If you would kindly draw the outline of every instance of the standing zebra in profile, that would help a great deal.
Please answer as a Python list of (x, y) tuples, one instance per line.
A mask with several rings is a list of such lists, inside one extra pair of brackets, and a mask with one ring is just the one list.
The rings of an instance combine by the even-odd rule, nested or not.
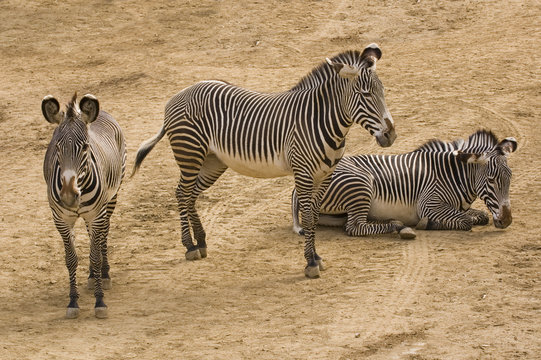
[[(329, 188), (322, 200), (320, 224), (338, 226), (345, 225), (346, 233), (356, 236), (398, 232), (402, 238), (415, 238), (415, 233), (408, 226), (416, 226), (420, 229), (470, 230), (473, 225), (487, 225), (490, 219), (484, 211), (471, 209), (471, 205), (477, 197), (483, 200), (493, 216), (494, 224), (497, 228), (506, 228), (512, 222), (509, 194), (511, 171), (507, 164), (507, 156), (517, 148), (516, 140), (510, 137), (500, 141), (491, 131), (479, 130), (467, 139), (447, 143), (437, 140), (430, 141), (412, 152), (399, 155), (362, 155), (343, 158), (333, 174)], [(293, 230), (301, 235), (302, 229), (298, 220), (298, 197), (294, 189), (292, 199)]]
[[(156, 135), (142, 144), (137, 153), (132, 176), (136, 171), (145, 157), (162, 137), (167, 134), (177, 163), (180, 169), (180, 178), (176, 193), (180, 215), (182, 243), (187, 248), (186, 259), (191, 260), (206, 257), (205, 233), (195, 207), (195, 201), (200, 193), (211, 186), (228, 167), (243, 175), (264, 178), (293, 175), (301, 207), (303, 224), (306, 230), (304, 255), (307, 262), (304, 275), (311, 278), (318, 277), (323, 264), (315, 249), (314, 233), (321, 198), (329, 183), (331, 174), (344, 152), (345, 138), (352, 123), (359, 124), (375, 137), (381, 147), (391, 146), (396, 137), (393, 121), (385, 103), (383, 86), (376, 73), (376, 63), (381, 57), (381, 51), (377, 45), (371, 43), (363, 52), (349, 51), (340, 54), (320, 65), (288, 91), (277, 93), (260, 93), (248, 90), (220, 81), (205, 81), (186, 88), (170, 99), (165, 108), (164, 124)], [(193, 230), (197, 245), (192, 242), (190, 226)]]
[(89, 288), (94, 288), (95, 301), (95, 316), (99, 318), (107, 317), (107, 308), (103, 300), (103, 290), (111, 287), (107, 254), (107, 238), (109, 230), (110, 219), (116, 204), (117, 196), (125, 171), (126, 152), (124, 136), (118, 124), (110, 114), (100, 110), (98, 100), (92, 95), (85, 95), (77, 106), (75, 93), (65, 112), (60, 111), (59, 102), (52, 96), (46, 96), (42, 102), (42, 111), (45, 118), (49, 123), (58, 124), (46, 153), (43, 167), (49, 202), (52, 212), (54, 222), (64, 242), (66, 265), (68, 269), (70, 282), (70, 301), (66, 314), (66, 318), (75, 318), (79, 315), (78, 300), (79, 296), (76, 280), (76, 271), (78, 260), (74, 245), (75, 238), (73, 227), (78, 217), (83, 217), (90, 239), (90, 259)]

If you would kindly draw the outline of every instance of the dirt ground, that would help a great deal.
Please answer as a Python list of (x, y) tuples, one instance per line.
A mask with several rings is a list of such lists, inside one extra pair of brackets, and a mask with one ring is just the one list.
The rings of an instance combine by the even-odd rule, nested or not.
[[(433, 0), (373, 1), (223, 1), (207, 0), (167, 2), (119, 1), (0, 1), (0, 170), (0, 359), (522, 359), (541, 359), (541, 238), (534, 226), (540, 223), (541, 115), (541, 4), (534, 0), (437, 1)], [(401, 241), (395, 236), (351, 238), (338, 228), (320, 228), (317, 234), (318, 251), (329, 266), (320, 279), (308, 281), (303, 274), (302, 238), (292, 233), (289, 199), (293, 178), (263, 179), (246, 178), (228, 170), (217, 183), (201, 196), (198, 205), (208, 237), (208, 258), (195, 262), (185, 262), (174, 193), (179, 174), (166, 138), (150, 153), (137, 176), (123, 182), (109, 240), (113, 287), (105, 293), (110, 318), (100, 321), (93, 316), (93, 293), (81, 288), (81, 316), (75, 320), (63, 319), (68, 301), (68, 279), (61, 239), (52, 222), (42, 172), (43, 157), (54, 127), (46, 122), (40, 113), (41, 98), (50, 93), (66, 104), (74, 92), (94, 94), (123, 127), (127, 140), (129, 168), (140, 143), (159, 131), (165, 103), (173, 94), (198, 81), (219, 78), (250, 89), (272, 92), (286, 90), (326, 58), (348, 49), (361, 49), (375, 41), (384, 52), (377, 71), (386, 88), (387, 103), (396, 123), (398, 137), (392, 148), (380, 149), (365, 130), (355, 126), (348, 135), (347, 154), (408, 152), (432, 137), (447, 140), (465, 137), (481, 127), (493, 130), (500, 138), (515, 136), (520, 147), (508, 160), (513, 171), (511, 194), (514, 222), (507, 230), (497, 230), (491, 224), (466, 232), (420, 232), (414, 241)], [(77, 224), (80, 284), (87, 283), (88, 240), (82, 220)], [(486, 208), (477, 201), (473, 207)]]

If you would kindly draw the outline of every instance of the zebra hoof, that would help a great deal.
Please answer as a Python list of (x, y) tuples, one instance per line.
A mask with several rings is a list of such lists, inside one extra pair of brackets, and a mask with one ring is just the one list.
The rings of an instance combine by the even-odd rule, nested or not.
[(318, 266), (320, 271), (325, 271), (326, 269), (326, 267), (325, 267), (322, 259), (318, 260), (316, 260), (316, 262)]
[(415, 239), (416, 235), (414, 231), (410, 228), (408, 227), (404, 227), (403, 229), (399, 231), (399, 235), (401, 239), (408, 240)]
[(306, 266), (304, 272), (306, 277), (311, 278), (319, 278), (320, 276), (320, 269), (319, 265), (315, 265), (317, 266)]
[(95, 307), (95, 317), (98, 318), (103, 319), (108, 317), (108, 314), (107, 307)]
[(418, 230), (426, 230), (428, 226), (429, 221), (428, 217), (423, 217), (418, 223), (415, 228)]
[(74, 319), (78, 317), (80, 312), (79, 308), (68, 307), (66, 313), (66, 318), (69, 319)]
[(202, 258), (201, 254), (200, 249), (194, 249), (196, 250), (188, 251), (186, 252), (185, 256), (188, 261), (196, 260), (200, 260)]
[(198, 249), (200, 254), (201, 258), (206, 258), (207, 256), (207, 248), (200, 248)]
[(300, 235), (304, 236), (304, 229), (301, 227), (293, 226), (293, 232), (299, 235)]

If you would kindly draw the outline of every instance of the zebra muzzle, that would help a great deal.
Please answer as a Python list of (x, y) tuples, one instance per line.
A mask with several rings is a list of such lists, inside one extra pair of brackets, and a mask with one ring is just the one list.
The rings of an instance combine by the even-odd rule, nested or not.
[(387, 147), (391, 146), (394, 142), (396, 138), (396, 133), (393, 127), (391, 129), (384, 133), (382, 133), (378, 135), (376, 135), (376, 140), (379, 146), (383, 147)]
[(80, 195), (80, 191), (76, 184), (76, 177), (72, 176), (67, 183), (65, 177), (62, 177), (62, 186), (60, 192), (60, 199), (65, 207), (73, 209), (79, 206)]
[(510, 206), (504, 206), (500, 208), (499, 214), (493, 216), (494, 226), (497, 228), (503, 229), (508, 227), (512, 222), (512, 217), (511, 210)]

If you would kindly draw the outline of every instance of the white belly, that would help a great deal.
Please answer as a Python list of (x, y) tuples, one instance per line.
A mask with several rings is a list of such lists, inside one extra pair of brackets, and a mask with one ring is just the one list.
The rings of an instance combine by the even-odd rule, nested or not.
[(407, 205), (397, 202), (385, 202), (380, 199), (376, 198), (372, 200), (368, 216), (369, 219), (374, 220), (398, 220), (409, 226), (415, 226), (420, 220), (418, 216), (416, 206), (414, 205)]
[(279, 155), (272, 158), (264, 159), (260, 160), (260, 158), (249, 161), (242, 159), (239, 157), (234, 157), (229, 154), (212, 149), (212, 150), (220, 160), (233, 170), (243, 175), (260, 178), (271, 178), (284, 176), (292, 174), (292, 171), (285, 160), (284, 156)]

